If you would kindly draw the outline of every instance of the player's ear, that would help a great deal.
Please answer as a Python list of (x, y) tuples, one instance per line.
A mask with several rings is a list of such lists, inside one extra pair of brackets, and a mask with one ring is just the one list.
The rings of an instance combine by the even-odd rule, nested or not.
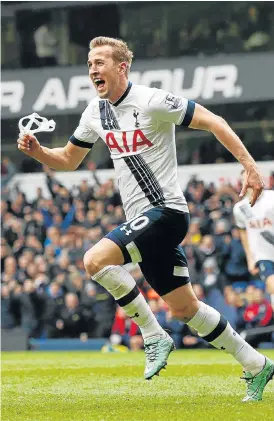
[(123, 62), (119, 64), (118, 70), (119, 74), (125, 74), (127, 69), (127, 63), (125, 62)]

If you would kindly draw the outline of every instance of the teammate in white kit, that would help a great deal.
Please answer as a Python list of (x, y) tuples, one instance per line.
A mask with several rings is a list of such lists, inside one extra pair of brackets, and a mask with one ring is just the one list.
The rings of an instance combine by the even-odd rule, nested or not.
[(106, 288), (125, 311), (138, 325), (144, 338), (146, 358), (145, 378), (150, 379), (166, 366), (168, 356), (174, 347), (173, 341), (159, 325), (132, 277), (121, 265), (131, 262), (139, 263), (146, 279), (168, 304), (174, 317), (183, 321), (196, 330), (200, 336), (218, 348), (232, 354), (243, 367), (248, 386), (245, 400), (261, 400), (264, 388), (274, 373), (274, 364), (246, 343), (217, 311), (197, 299), (190, 284), (186, 259), (182, 247), (178, 246), (186, 235), (189, 223), (188, 208), (177, 179), (177, 166), (175, 142), (175, 124), (212, 132), (216, 137), (242, 164), (247, 171), (242, 196), (248, 187), (253, 190), (252, 206), (263, 189), (263, 182), (255, 162), (240, 140), (225, 121), (194, 102), (161, 90), (130, 84), (128, 77), (133, 55), (123, 41), (99, 36), (91, 41), (88, 59), (89, 76), (98, 94), (83, 112), (79, 125), (65, 147), (52, 149), (41, 146), (34, 135), (23, 136), (18, 139), (18, 148), (28, 155), (56, 170), (75, 170), (100, 136), (108, 146), (114, 163), (127, 221), (108, 234), (87, 252), (84, 257), (85, 268), (91, 277)]
[(236, 224), (240, 229), (240, 236), (246, 255), (249, 272), (255, 275), (258, 270), (261, 278), (266, 284), (266, 291), (270, 294), (272, 306), (274, 310), (274, 190), (264, 190), (252, 208), (247, 197), (235, 204), (233, 212)]

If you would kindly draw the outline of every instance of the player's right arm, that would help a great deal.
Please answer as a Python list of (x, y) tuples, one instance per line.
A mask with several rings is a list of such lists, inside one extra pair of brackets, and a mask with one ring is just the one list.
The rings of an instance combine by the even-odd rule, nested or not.
[(17, 140), (19, 150), (29, 156), (33, 158), (41, 163), (46, 165), (53, 169), (63, 171), (72, 171), (78, 168), (78, 167), (85, 157), (90, 150), (91, 149), (79, 147), (75, 145), (69, 141), (64, 147), (51, 149), (40, 145), (39, 141), (37, 139), (34, 135), (24, 135)]
[(244, 229), (239, 229), (240, 236), (241, 242), (245, 252), (248, 267), (248, 271), (253, 275), (255, 275), (258, 273), (258, 269), (256, 266), (250, 250), (247, 233), (248, 232)]
[(91, 120), (90, 110), (89, 112), (89, 105), (83, 113), (79, 124), (74, 133), (70, 138), (68, 142), (64, 147), (52, 149), (42, 146), (34, 135), (21, 135), (17, 141), (19, 150), (38, 161), (56, 170), (65, 171), (72, 171), (78, 168), (78, 167), (90, 150), (98, 138), (98, 135), (94, 132), (89, 123)]
[(236, 204), (233, 209), (233, 213), (236, 224), (239, 229), (240, 239), (245, 252), (248, 269), (251, 274), (254, 275), (258, 272), (258, 267), (257, 269), (249, 246), (249, 244), (248, 237), (246, 227), (246, 221), (239, 208), (238, 204)]

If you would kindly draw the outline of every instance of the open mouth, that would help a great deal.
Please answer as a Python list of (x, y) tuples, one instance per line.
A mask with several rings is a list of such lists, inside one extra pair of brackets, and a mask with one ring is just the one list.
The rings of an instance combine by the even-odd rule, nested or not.
[(101, 79), (97, 79), (95, 80), (94, 81), (94, 82), (96, 86), (99, 91), (103, 89), (105, 85), (105, 81)]

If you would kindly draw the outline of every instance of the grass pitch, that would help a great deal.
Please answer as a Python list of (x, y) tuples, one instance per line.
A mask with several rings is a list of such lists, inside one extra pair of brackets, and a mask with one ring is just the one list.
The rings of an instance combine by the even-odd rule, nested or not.
[[(240, 403), (245, 393), (245, 383), (240, 380), (241, 368), (231, 356), (214, 350), (198, 350), (196, 351), (177, 351), (171, 354), (167, 370), (161, 372), (161, 376), (149, 381), (143, 380), (144, 360), (144, 353), (110, 353), (106, 354), (89, 352), (24, 352), (2, 353), (2, 421), (182, 421), (243, 421), (274, 420), (274, 381), (268, 384), (262, 402)], [(266, 355), (274, 360), (274, 351), (266, 351)]]

